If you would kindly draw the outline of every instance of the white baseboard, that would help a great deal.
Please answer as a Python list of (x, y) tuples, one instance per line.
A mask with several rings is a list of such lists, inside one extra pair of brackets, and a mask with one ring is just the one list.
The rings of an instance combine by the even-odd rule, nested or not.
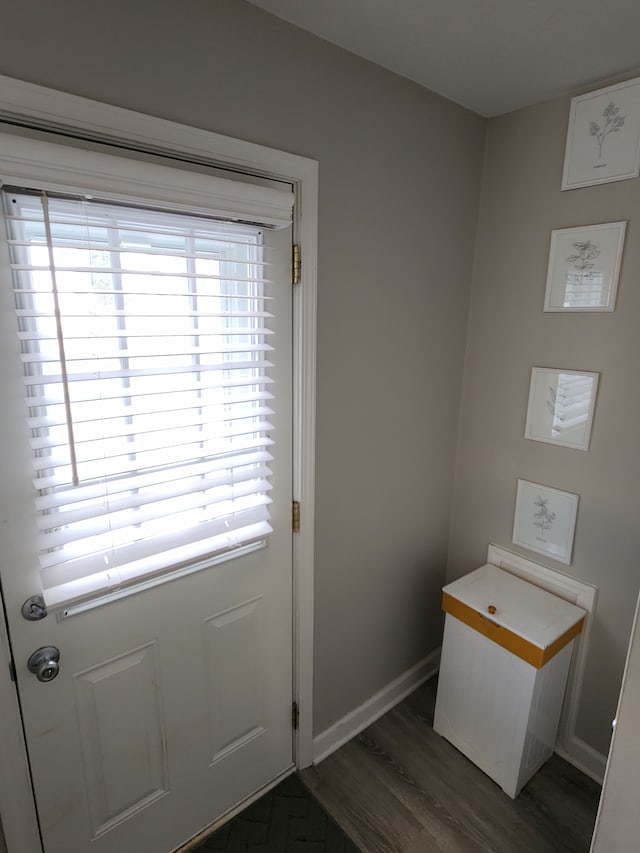
[[(313, 763), (317, 764), (357, 735), (404, 699), (419, 686), (438, 672), (441, 651), (439, 647), (432, 652), (361, 705), (314, 738), (313, 743)], [(574, 735), (564, 745), (556, 744), (555, 751), (558, 755), (597, 782), (602, 784), (608, 758), (590, 746), (583, 740)]]
[(424, 682), (438, 672), (441, 649), (440, 646), (373, 696), (313, 739), (313, 763), (317, 764), (361, 732), (400, 702)]
[(561, 757), (601, 785), (603, 782), (607, 761), (607, 757), (590, 746), (580, 738), (573, 736), (564, 747), (556, 745), (555, 752)]

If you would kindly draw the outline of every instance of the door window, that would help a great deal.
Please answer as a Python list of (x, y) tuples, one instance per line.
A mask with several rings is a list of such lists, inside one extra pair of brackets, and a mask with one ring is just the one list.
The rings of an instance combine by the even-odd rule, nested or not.
[(3, 192), (14, 283), (19, 338), (21, 343), (28, 422), (31, 438), (41, 571), (45, 596), (51, 604), (77, 600), (263, 541), (269, 536), (269, 469), (271, 437), (269, 286), (260, 227), (133, 206), (4, 187)]

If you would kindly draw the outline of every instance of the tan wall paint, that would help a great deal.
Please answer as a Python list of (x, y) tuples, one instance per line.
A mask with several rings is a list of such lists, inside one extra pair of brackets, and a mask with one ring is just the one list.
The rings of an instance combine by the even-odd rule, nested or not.
[[(638, 560), (640, 395), (638, 389), (640, 293), (640, 180), (632, 180), (560, 193), (569, 100), (562, 98), (490, 121), (482, 192), (461, 413), (448, 572), (450, 580), (484, 562), (488, 541), (513, 549), (599, 587), (599, 603), (577, 726), (577, 735), (599, 751), (607, 752), (640, 578)], [(578, 314), (546, 314), (542, 312), (551, 229), (618, 220), (629, 220), (616, 313)], [(531, 367), (535, 365), (601, 372), (590, 452), (583, 452), (523, 439)], [(511, 545), (516, 481), (519, 477), (580, 494), (573, 563), (568, 568)]]
[(444, 579), (456, 434), (485, 121), (422, 88), (290, 26), (239, 0), (156, 0), (152, 3), (112, 0), (108, 3), (34, 1), (9, 5), (3, 12), (0, 73), (319, 159), (320, 168), (320, 251), (319, 255), (315, 731), (321, 732), (439, 645), (442, 636), (439, 591)]

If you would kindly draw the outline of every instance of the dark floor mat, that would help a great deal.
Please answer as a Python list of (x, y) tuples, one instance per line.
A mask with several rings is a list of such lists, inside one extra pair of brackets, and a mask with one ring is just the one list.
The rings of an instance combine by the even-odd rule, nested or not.
[(276, 853), (362, 853), (329, 816), (300, 780), (294, 773), (210, 836), (194, 853)]

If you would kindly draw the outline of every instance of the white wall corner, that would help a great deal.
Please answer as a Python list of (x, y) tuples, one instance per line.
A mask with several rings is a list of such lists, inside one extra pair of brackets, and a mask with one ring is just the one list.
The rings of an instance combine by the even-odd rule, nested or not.
[(398, 704), (423, 683), (438, 672), (441, 652), (442, 648), (438, 647), (417, 663), (352, 711), (313, 739), (313, 763), (318, 764)]

